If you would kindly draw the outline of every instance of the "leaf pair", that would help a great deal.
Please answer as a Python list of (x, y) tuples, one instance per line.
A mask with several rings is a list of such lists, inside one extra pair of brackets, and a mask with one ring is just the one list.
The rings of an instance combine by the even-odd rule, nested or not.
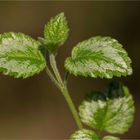
[(52, 52), (56, 50), (58, 46), (62, 45), (65, 41), (67, 37), (68, 29), (66, 20), (63, 13), (62, 13), (58, 15), (53, 19), (52, 19), (45, 25), (44, 34), (44, 39), (37, 41), (29, 36), (26, 35), (22, 33), (15, 33), (11, 32), (2, 34), (0, 36), (0, 71), (7, 75), (13, 76), (17, 78), (21, 77), (26, 78), (38, 73), (43, 70), (46, 66), (46, 61), (44, 56), (42, 52), (41, 51), (42, 47), (44, 47), (48, 48), (48, 50)]
[[(129, 91), (128, 88), (117, 82), (112, 82), (109, 87), (109, 88), (105, 93), (97, 92), (92, 92), (89, 94), (88, 94), (86, 98), (82, 103), (79, 108), (79, 114), (82, 122), (88, 126), (92, 128), (98, 129), (100, 131), (105, 131), (112, 134), (122, 134), (128, 131), (133, 121), (134, 113), (135, 109), (134, 106), (134, 102), (132, 96)], [(89, 131), (77, 131), (72, 137), (73, 139), (71, 140), (77, 140), (73, 138), (79, 135), (85, 135), (86, 138), (86, 134), (81, 134)], [(106, 137), (106, 139), (104, 138), (103, 140), (110, 140), (111, 138), (110, 139)], [(91, 138), (91, 140), (97, 140), (93, 138), (94, 139)], [(92, 133), (90, 133), (93, 135), (96, 135)], [(88, 138), (88, 133), (87, 136)]]
[[(0, 71), (7, 75), (13, 76), (17, 78), (21, 77), (26, 78), (38, 73), (43, 70), (46, 66), (46, 61), (44, 56), (41, 51), (41, 47), (47, 48), (50, 53), (56, 53), (59, 47), (59, 46), (63, 45), (67, 38), (69, 29), (67, 23), (64, 13), (60, 13), (49, 21), (45, 26), (44, 33), (44, 38), (41, 38), (37, 41), (28, 36), (21, 33), (5, 33), (0, 35)], [(123, 49), (121, 44), (116, 40), (109, 37), (105, 37), (97, 36), (99, 37), (94, 37), (77, 44), (72, 51), (72, 55), (65, 60), (65, 68), (72, 74), (76, 76), (79, 75), (87, 77), (88, 76), (92, 77), (111, 78), (114, 76), (124, 76), (132, 74), (131, 61), (129, 57), (128, 58), (127, 52)]]

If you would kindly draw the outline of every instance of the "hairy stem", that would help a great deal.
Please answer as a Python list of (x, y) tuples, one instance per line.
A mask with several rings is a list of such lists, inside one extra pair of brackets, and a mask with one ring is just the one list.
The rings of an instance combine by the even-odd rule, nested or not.
[(50, 54), (49, 56), (50, 60), (50, 63), (56, 77), (56, 78), (61, 85), (63, 85), (63, 81), (62, 80), (59, 72), (57, 67), (55, 59), (55, 55), (54, 54)]
[(82, 129), (83, 127), (80, 120), (76, 109), (69, 94), (67, 87), (64, 87), (64, 89), (62, 91), (66, 101), (67, 101), (69, 107), (76, 122), (79, 129)]
[(56, 86), (62, 93), (71, 111), (74, 118), (79, 129), (80, 129), (84, 128), (82, 126), (82, 124), (80, 120), (76, 109), (69, 94), (66, 84), (66, 81), (63, 82), (63, 81), (58, 70), (56, 63), (54, 54), (50, 54), (49, 57), (50, 55), (50, 63), (54, 73), (55, 77), (53, 75), (49, 69), (47, 67), (46, 71), (52, 81)]
[(51, 80), (60, 91), (62, 89), (59, 87), (61, 87), (58, 82), (53, 75), (48, 67), (46, 67), (46, 72), (50, 78)]

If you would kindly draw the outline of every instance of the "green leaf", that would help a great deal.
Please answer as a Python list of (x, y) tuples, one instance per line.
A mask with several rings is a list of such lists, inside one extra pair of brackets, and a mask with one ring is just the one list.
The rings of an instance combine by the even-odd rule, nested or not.
[(57, 15), (53, 18), (51, 18), (49, 22), (45, 25), (44, 34), (45, 39), (44, 42), (46, 45), (46, 46), (50, 52), (55, 52), (59, 46), (63, 45), (66, 40), (68, 36), (68, 32), (69, 30), (66, 19), (64, 15), (64, 13), (61, 13)]
[(120, 140), (120, 138), (112, 136), (106, 136), (102, 139), (105, 140)]
[[(79, 114), (82, 121), (84, 123), (89, 126), (93, 128), (96, 128), (102, 131), (102, 130), (106, 131), (110, 133), (115, 133), (122, 134), (128, 131), (133, 121), (134, 113), (135, 112), (134, 103), (132, 96), (129, 92), (128, 88), (124, 86), (122, 87), (123, 93), (122, 95), (122, 92), (120, 88), (120, 86), (118, 86), (118, 91), (117, 93), (115, 88), (115, 94), (113, 90), (109, 90), (110, 93), (109, 94), (96, 92), (92, 92), (82, 103), (79, 108)], [(103, 96), (107, 95), (107, 97), (106, 98)]]
[(78, 76), (78, 75), (87, 77), (88, 76), (92, 77), (111, 78), (114, 76), (112, 75), (120, 77), (121, 75), (124, 76), (132, 74), (131, 61), (127, 53), (122, 47), (122, 46), (118, 41), (114, 39), (109, 37), (105, 37), (97, 36), (84, 41), (77, 44), (72, 51), (71, 57), (68, 57), (65, 61), (65, 68), (72, 74), (76, 76)]
[(15, 33), (11, 32), (9, 33), (5, 33), (0, 35), (0, 71), (7, 75), (13, 76), (17, 78), (21, 77), (26, 78), (38, 73), (44, 69), (46, 65), (45, 59), (43, 55), (39, 49), (40, 45), (41, 44), (37, 41), (28, 36), (21, 33)]
[(83, 129), (84, 130), (79, 130), (75, 132), (75, 133), (71, 135), (70, 140), (99, 140), (98, 137), (94, 131)]

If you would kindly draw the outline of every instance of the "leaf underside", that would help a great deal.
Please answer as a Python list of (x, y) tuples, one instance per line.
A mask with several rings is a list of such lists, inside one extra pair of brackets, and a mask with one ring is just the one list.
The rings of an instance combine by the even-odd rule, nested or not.
[(71, 135), (70, 140), (99, 140), (98, 137), (94, 131), (84, 129), (82, 130), (76, 131), (75, 133)]
[(40, 43), (29, 36), (25, 35), (22, 33), (18, 33), (8, 32), (10, 33), (5, 33), (0, 35), (0, 71), (2, 72), (6, 75), (14, 76), (16, 78), (23, 77), (21, 78), (26, 78), (38, 73), (44, 69), (46, 65), (45, 59), (43, 55), (40, 50)]
[(82, 121), (84, 123), (89, 126), (93, 128), (96, 128), (102, 131), (103, 130), (105, 131), (113, 134), (114, 133), (122, 134), (128, 131), (133, 121), (134, 113), (135, 112), (134, 103), (133, 99), (127, 87), (123, 86), (124, 95), (125, 96), (121, 97), (122, 96), (113, 98), (112, 99), (106, 98), (106, 100), (101, 100), (105, 98), (99, 98), (99, 100), (91, 99), (93, 100), (86, 100), (80, 105), (79, 110), (79, 114)]
[(76, 76), (79, 76), (77, 75), (88, 77), (86, 76), (92, 77), (111, 78), (114, 76), (121, 77), (119, 76), (124, 76), (132, 74), (131, 61), (129, 57), (128, 56), (127, 52), (123, 49), (121, 44), (116, 40), (109, 37), (104, 37), (98, 36), (89, 39), (77, 44), (72, 51), (72, 55), (65, 60), (65, 68), (72, 74)]

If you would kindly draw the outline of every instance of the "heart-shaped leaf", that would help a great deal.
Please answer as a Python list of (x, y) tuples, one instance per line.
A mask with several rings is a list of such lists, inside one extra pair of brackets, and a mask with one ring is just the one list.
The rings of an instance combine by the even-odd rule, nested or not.
[(76, 131), (75, 133), (71, 135), (70, 140), (99, 140), (99, 139), (95, 132), (90, 130), (83, 129), (83, 130)]
[(65, 60), (65, 68), (72, 74), (76, 76), (79, 75), (87, 77), (88, 76), (92, 77), (111, 78), (114, 76), (112, 75), (120, 77), (122, 75), (124, 76), (132, 74), (131, 61), (129, 57), (128, 56), (127, 52), (123, 49), (121, 44), (116, 40), (109, 37), (103, 37), (97, 36), (99, 37), (94, 37), (84, 41), (77, 44), (72, 51), (72, 55)]
[[(129, 91), (127, 87), (123, 86), (122, 89), (119, 85), (117, 90), (115, 87), (115, 94), (113, 88), (111, 89), (113, 90), (107, 90), (110, 92), (109, 94), (96, 92), (93, 92), (89, 95), (88, 96), (85, 101), (83, 101), (79, 108), (80, 112), (79, 112), (82, 122), (91, 127), (106, 131), (110, 133), (117, 133), (122, 134), (126, 132), (130, 127), (133, 121), (135, 107), (134, 109), (134, 102), (132, 96)], [(106, 99), (105, 96), (105, 95), (107, 95)], [(118, 93), (117, 91), (118, 89)], [(123, 95), (122, 93), (123, 91)]]
[(43, 55), (40, 50), (40, 46), (41, 44), (37, 41), (28, 36), (23, 34), (24, 33), (15, 33), (9, 32), (11, 33), (5, 33), (0, 35), (0, 71), (7, 75), (13, 76), (17, 78), (21, 77), (26, 78), (38, 73), (44, 69), (46, 65), (45, 59)]

